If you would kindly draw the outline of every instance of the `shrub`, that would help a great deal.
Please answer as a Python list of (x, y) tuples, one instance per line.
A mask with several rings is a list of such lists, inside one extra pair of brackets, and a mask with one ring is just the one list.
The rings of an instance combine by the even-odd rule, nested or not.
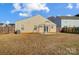
[(70, 27), (64, 26), (61, 31), (61, 32), (68, 33), (79, 33), (79, 27), (75, 27), (74, 25), (74, 27)]

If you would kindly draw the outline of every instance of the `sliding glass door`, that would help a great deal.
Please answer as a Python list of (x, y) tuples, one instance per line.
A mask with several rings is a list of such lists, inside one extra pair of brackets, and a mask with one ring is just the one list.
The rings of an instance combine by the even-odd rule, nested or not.
[(44, 26), (44, 32), (48, 32), (48, 26)]

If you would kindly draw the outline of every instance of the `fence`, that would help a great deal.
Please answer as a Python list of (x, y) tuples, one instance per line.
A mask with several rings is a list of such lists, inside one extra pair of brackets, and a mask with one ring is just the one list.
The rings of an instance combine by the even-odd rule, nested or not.
[(10, 33), (14, 33), (15, 31), (15, 25), (9, 24), (11, 25), (4, 25), (6, 26), (1, 25), (0, 28), (0, 34), (5, 33), (6, 34)]

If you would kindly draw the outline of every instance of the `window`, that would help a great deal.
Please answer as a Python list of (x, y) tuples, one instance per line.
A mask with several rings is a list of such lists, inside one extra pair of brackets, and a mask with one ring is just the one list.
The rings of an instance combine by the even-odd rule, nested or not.
[(44, 32), (48, 32), (48, 26), (44, 26)]
[(39, 25), (39, 28), (42, 28), (42, 25)]
[(35, 24), (34, 26), (34, 30), (37, 30), (37, 26)]
[(53, 28), (53, 26), (50, 27)]
[(21, 30), (24, 30), (24, 25), (21, 25)]

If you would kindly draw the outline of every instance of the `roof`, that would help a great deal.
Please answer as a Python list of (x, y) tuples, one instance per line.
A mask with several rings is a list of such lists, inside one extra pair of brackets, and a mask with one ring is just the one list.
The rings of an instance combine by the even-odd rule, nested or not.
[(58, 16), (62, 19), (60, 20), (67, 19), (65, 20), (69, 19), (73, 20), (71, 19), (75, 20), (77, 19), (78, 21), (79, 19), (79, 17), (75, 16)]
[(0, 23), (1, 27), (3, 25), (9, 25), (14, 26), (16, 25), (11, 23), (11, 24)]
[(5, 23), (0, 23), (0, 25), (3, 25)]
[(9, 24), (7, 25), (12, 25), (12, 26), (16, 24)]
[(47, 18), (49, 19), (47, 20), (49, 20), (57, 25), (57, 27), (58, 27), (62, 26), (60, 25), (61, 23), (60, 19), (61, 21), (60, 17), (56, 16), (57, 17), (52, 16)]
[(28, 18), (23, 19), (16, 22), (16, 23), (20, 24), (20, 23), (24, 24), (22, 23), (33, 24), (40, 24), (45, 22), (48, 21), (52, 24), (53, 24), (57, 25), (55, 23), (51, 21), (46, 18), (44, 18), (44, 17), (40, 15), (38, 15)]
[(17, 21), (15, 22), (23, 21), (27, 20), (28, 21), (32, 19), (33, 18), (41, 17), (48, 20), (49, 19), (42, 17), (44, 16), (38, 15), (34, 16), (33, 16), (29, 18), (25, 18)]
[(50, 20), (56, 20), (57, 19), (62, 20), (66, 19), (66, 20), (70, 19), (71, 20), (79, 20), (79, 17), (75, 16), (59, 16), (53, 17), (55, 16), (51, 16), (47, 18)]

